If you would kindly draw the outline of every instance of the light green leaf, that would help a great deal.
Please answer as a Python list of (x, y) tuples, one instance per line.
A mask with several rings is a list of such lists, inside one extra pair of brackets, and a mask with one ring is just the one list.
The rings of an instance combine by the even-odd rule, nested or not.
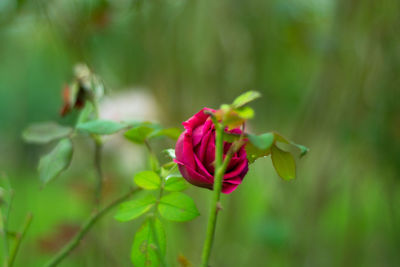
[(47, 183), (58, 176), (61, 172), (68, 168), (72, 158), (73, 150), (72, 143), (70, 139), (62, 139), (50, 153), (42, 157), (40, 160), (38, 169), (40, 174), (40, 179), (44, 184)]
[(123, 222), (132, 220), (136, 218), (150, 210), (152, 206), (157, 202), (156, 198), (152, 195), (141, 196), (135, 199), (125, 202), (120, 205), (119, 209), (114, 217), (116, 220), (121, 221)]
[(238, 113), (239, 117), (245, 120), (246, 120), (250, 119), (254, 117), (254, 111), (251, 107), (245, 106), (243, 107), (241, 107), (234, 110)]
[(178, 192), (174, 192), (169, 194), (162, 197), (158, 206), (158, 209), (161, 215), (165, 218), (172, 221), (187, 221), (199, 216), (199, 213), (192, 198), (187, 195), (183, 193)]
[(188, 184), (184, 178), (179, 176), (168, 176), (166, 179), (164, 189), (168, 191), (181, 191), (187, 188), (188, 186)]
[(117, 132), (125, 128), (127, 126), (118, 122), (106, 120), (94, 120), (92, 121), (85, 122), (77, 125), (77, 129), (91, 134), (106, 135), (112, 134)]
[(137, 126), (125, 132), (125, 137), (129, 140), (135, 143), (139, 144), (143, 144), (145, 141), (155, 129), (153, 127), (147, 126)]
[(260, 97), (261, 95), (259, 92), (255, 91), (249, 91), (247, 92), (246, 92), (237, 97), (233, 102), (232, 107), (234, 108), (238, 108), (243, 106), (256, 99)]
[(174, 140), (177, 140), (181, 134), (182, 132), (182, 130), (178, 128), (168, 128), (164, 129), (160, 129), (153, 132), (149, 135), (149, 138), (152, 138), (165, 136), (170, 138)]
[(256, 147), (261, 150), (269, 150), (272, 145), (274, 141), (274, 134), (272, 133), (263, 133), (265, 134), (257, 135), (247, 134), (247, 136), (250, 142)]
[(139, 187), (150, 190), (154, 190), (160, 188), (161, 183), (161, 179), (158, 174), (152, 171), (144, 171), (137, 173), (134, 177), (134, 181)]
[(137, 232), (135, 236), (131, 252), (131, 258), (133, 265), (139, 267), (144, 266), (153, 267), (157, 267), (161, 266), (161, 262), (164, 262), (164, 258), (166, 249), (166, 241), (165, 232), (161, 223), (157, 218), (148, 218), (143, 224)]
[(44, 122), (42, 123), (36, 123), (31, 125), (26, 129), (23, 132), (22, 136), (25, 142), (32, 143), (43, 144), (59, 139), (66, 137), (72, 133), (73, 129), (70, 127), (63, 126), (58, 124), (54, 122)]
[(271, 147), (271, 157), (273, 164), (274, 167), (280, 177), (286, 180), (290, 180), (295, 178), (296, 174), (296, 168), (295, 161), (291, 153), (284, 151), (280, 149), (275, 145)]

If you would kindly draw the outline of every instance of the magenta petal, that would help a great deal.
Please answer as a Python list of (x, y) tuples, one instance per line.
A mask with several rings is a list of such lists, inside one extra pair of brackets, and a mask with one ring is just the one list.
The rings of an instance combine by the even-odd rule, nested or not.
[(221, 192), (225, 194), (229, 194), (233, 192), (238, 186), (238, 184), (232, 184), (224, 182), (222, 186), (222, 188)]
[(182, 124), (186, 130), (191, 129), (193, 129), (200, 125), (201, 125), (208, 119), (209, 115), (208, 115), (203, 112), (207, 110), (212, 112), (216, 111), (215, 110), (208, 108), (204, 108), (201, 110), (188, 120), (182, 123)]
[(192, 168), (185, 165), (176, 160), (174, 160), (178, 165), (179, 170), (184, 178), (190, 183), (197, 186), (203, 187), (212, 188), (213, 180), (211, 180), (211, 181), (202, 175), (197, 172), (193, 169)]

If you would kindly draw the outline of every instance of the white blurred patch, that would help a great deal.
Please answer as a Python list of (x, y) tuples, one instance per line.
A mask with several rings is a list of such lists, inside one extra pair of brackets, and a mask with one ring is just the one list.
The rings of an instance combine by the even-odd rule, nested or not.
[(158, 113), (157, 104), (153, 95), (147, 91), (143, 89), (130, 89), (130, 90), (104, 97), (104, 100), (100, 104), (100, 118), (118, 121), (141, 120), (147, 120), (154, 121), (158, 119)]
[[(140, 121), (158, 121), (159, 113), (156, 101), (154, 97), (149, 91), (142, 89), (136, 89), (135, 88), (119, 93), (114, 93), (110, 96), (105, 96), (99, 107), (100, 118), (103, 119), (117, 121), (131, 121), (135, 120)], [(109, 136), (104, 138), (105, 143), (104, 147), (105, 157), (112, 159), (112, 163), (118, 170), (121, 174), (125, 174), (127, 178), (130, 178), (133, 173), (144, 166), (146, 157), (146, 153), (142, 146), (131, 143), (123, 137), (123, 133)]]

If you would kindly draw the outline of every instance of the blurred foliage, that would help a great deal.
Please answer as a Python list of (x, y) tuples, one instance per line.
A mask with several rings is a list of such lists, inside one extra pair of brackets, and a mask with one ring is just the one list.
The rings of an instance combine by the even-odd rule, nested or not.
[[(261, 1), (113, 0), (1, 0), (0, 5), (0, 168), (9, 174), (16, 195), (10, 226), (21, 225), (27, 210), (32, 211), (35, 217), (16, 261), (16, 266), (40, 266), (63, 240), (68, 238), (90, 211), (93, 176), (84, 153), (90, 146), (83, 141), (72, 163), (80, 171), (66, 173), (73, 179), (61, 179), (40, 191), (35, 167), (38, 156), (44, 150), (32, 145), (23, 145), (21, 138), (22, 129), (32, 122), (55, 120), (65, 125), (72, 124), (75, 114), (62, 119), (58, 114), (62, 104), (61, 89), (72, 77), (71, 69), (76, 62), (85, 62), (104, 79), (112, 94), (126, 87), (141, 86), (153, 93), (161, 109), (162, 121), (169, 125), (176, 125), (204, 106), (217, 107), (245, 90), (253, 89), (263, 93), (262, 101), (255, 102), (256, 118), (248, 128), (256, 130), (278, 129), (284, 135), (311, 148), (298, 170), (297, 179), (287, 184), (275, 178), (272, 165), (264, 161), (256, 163), (237, 192), (224, 199), (224, 209), (218, 227), (212, 266), (398, 266), (400, 262), (400, 196), (399, 192), (400, 156), (400, 45), (400, 2), (396, 0), (319, 0)], [(120, 226), (110, 216), (95, 229), (64, 266), (125, 266), (129, 264), (130, 243), (140, 222)], [(208, 191), (191, 188), (188, 193), (194, 197), (202, 216), (188, 224), (167, 226), (168, 245), (170, 261), (177, 264), (178, 257), (190, 260), (195, 267), (198, 263), (205, 230)], [(110, 195), (123, 191), (131, 177), (119, 178), (118, 160), (109, 156), (105, 162)]]

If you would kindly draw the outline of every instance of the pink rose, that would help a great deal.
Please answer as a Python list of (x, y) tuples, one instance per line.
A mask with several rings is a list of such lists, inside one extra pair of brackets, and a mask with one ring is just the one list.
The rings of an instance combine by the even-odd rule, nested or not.
[[(215, 127), (208, 115), (204, 113), (205, 110), (214, 111), (208, 108), (204, 108), (188, 120), (183, 123), (185, 130), (178, 139), (175, 150), (176, 156), (175, 160), (183, 177), (190, 183), (197, 186), (212, 189), (214, 181), (214, 173), (215, 147)], [(228, 194), (234, 191), (242, 181), (248, 170), (248, 162), (246, 152), (244, 146), (234, 154), (228, 166), (223, 179), (222, 192)], [(230, 147), (231, 143), (224, 142), (224, 158)], [(237, 128), (226, 132), (241, 134), (241, 129)]]

